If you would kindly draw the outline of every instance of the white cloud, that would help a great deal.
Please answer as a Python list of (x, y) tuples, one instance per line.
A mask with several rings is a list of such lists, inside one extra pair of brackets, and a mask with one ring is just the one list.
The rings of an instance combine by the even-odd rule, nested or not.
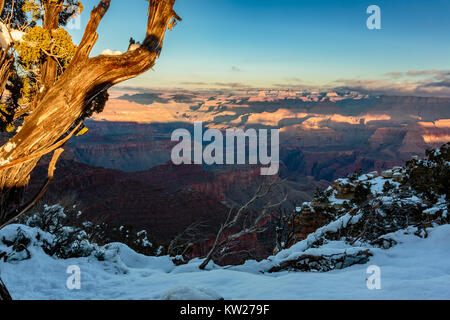
[[(404, 74), (409, 74), (410, 76), (427, 75), (437, 75), (436, 77), (429, 79), (417, 81), (404, 80), (402, 81), (395, 81), (375, 79), (340, 79), (335, 82), (339, 83), (343, 87), (365, 92), (375, 94), (400, 95), (427, 96), (446, 97), (450, 97), (450, 76), (447, 71), (441, 70), (434, 70), (416, 71), (412, 70)], [(395, 77), (397, 73), (389, 73)]]
[(115, 55), (113, 56), (124, 54), (120, 51), (114, 51), (110, 49), (106, 49), (102, 51), (101, 55)]

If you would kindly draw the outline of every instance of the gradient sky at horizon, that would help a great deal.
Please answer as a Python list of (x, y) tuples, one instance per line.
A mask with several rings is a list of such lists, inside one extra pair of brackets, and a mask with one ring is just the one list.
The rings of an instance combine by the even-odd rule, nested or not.
[[(154, 70), (127, 82), (123, 86), (156, 87), (219, 87), (229, 83), (237, 83), (257, 87), (273, 87), (279, 85), (291, 85), (336, 86), (339, 79), (386, 79), (389, 72), (406, 72), (410, 70), (450, 70), (450, 0), (415, 1), (411, 0), (368, 1), (350, 0), (177, 0), (175, 10), (184, 19), (172, 32), (168, 32), (161, 57)], [(143, 0), (113, 1), (110, 10), (99, 28), (99, 39), (92, 54), (98, 54), (105, 49), (126, 51), (130, 35), (138, 40), (143, 38), (146, 26), (147, 2)], [(371, 31), (366, 28), (367, 7), (373, 4), (380, 5), (382, 16), (382, 30)], [(91, 10), (98, 0), (83, 0), (85, 10), (81, 17), (82, 28), (86, 24)], [(71, 30), (74, 40), (77, 44), (82, 36), (82, 30)]]

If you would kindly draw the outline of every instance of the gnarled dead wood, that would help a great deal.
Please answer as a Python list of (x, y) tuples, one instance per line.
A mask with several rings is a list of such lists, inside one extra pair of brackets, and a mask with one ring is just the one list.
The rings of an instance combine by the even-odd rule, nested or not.
[(82, 123), (81, 121), (67, 136), (53, 145), (46, 149), (37, 153), (33, 154), (30, 155), (20, 159), (15, 160), (4, 165), (0, 166), (0, 170), (2, 170), (16, 166), (17, 166), (28, 161), (30, 161), (48, 154), (57, 149), (66, 143), (74, 134), (80, 127)]
[(13, 64), (14, 60), (14, 57), (8, 53), (8, 50), (1, 50), (0, 48), (0, 98), (1, 98), (6, 86), (7, 82), (12, 70), (11, 68)]
[(280, 201), (276, 203), (270, 203), (264, 206), (261, 211), (249, 226), (244, 226), (241, 231), (229, 233), (231, 229), (237, 225), (251, 206), (260, 199), (264, 199), (273, 192), (274, 187), (280, 185), (280, 181), (276, 180), (270, 183), (265, 183), (261, 184), (253, 197), (249, 201), (239, 208), (232, 219), (234, 209), (232, 207), (225, 222), (221, 225), (219, 230), (216, 235), (214, 243), (207, 255), (205, 259), (199, 267), (202, 270), (204, 270), (217, 253), (227, 246), (231, 245), (234, 242), (248, 234), (260, 233), (265, 231), (263, 224), (263, 220), (269, 217), (271, 210), (280, 206), (287, 200), (287, 195)]
[(5, 0), (0, 0), (0, 16), (3, 12), (4, 7), (5, 3)]
[[(64, 0), (60, 0), (56, 1), (48, 1), (44, 2), (44, 7), (43, 28), (51, 32), (59, 27), (59, 14), (62, 13)], [(58, 72), (58, 62), (55, 58), (47, 55), (41, 69), (43, 83), (41, 84), (43, 89), (36, 100), (37, 103), (40, 99), (54, 83), (56, 81)]]
[[(149, 13), (146, 36), (141, 46), (118, 56), (110, 56), (102, 55), (92, 58), (88, 57), (98, 38), (96, 30), (109, 8), (111, 0), (101, 0), (99, 4), (92, 12), (83, 37), (74, 57), (66, 71), (56, 80), (56, 71), (55, 61), (50, 58), (44, 63), (43, 71), (45, 84), (44, 89), (39, 95), (33, 105), (31, 114), (26, 117), (21, 130), (0, 149), (0, 165), (16, 164), (0, 169), (0, 223), (2, 227), (34, 205), (46, 191), (53, 176), (54, 166), (62, 151), (56, 150), (49, 168), (49, 177), (37, 196), (20, 210), (10, 211), (15, 204), (20, 202), (24, 187), (28, 184), (30, 174), (39, 160), (44, 154), (52, 151), (56, 143), (72, 128), (95, 97), (115, 84), (135, 77), (152, 68), (160, 54), (167, 27), (172, 28), (175, 20), (181, 20), (173, 9), (175, 0), (149, 0)], [(50, 7), (46, 8), (46, 15), (44, 19), (44, 27), (53, 28), (60, 9), (61, 1), (53, 1)], [(0, 279), (0, 300), (10, 300), (11, 296)], [(10, 67), (2, 60), (2, 67)], [(4, 0), (0, 0), (0, 9), (4, 4)], [(9, 73), (5, 73), (6, 80)]]
[(54, 177), (54, 172), (56, 168), (56, 164), (59, 158), (64, 151), (64, 149), (60, 148), (54, 152), (52, 159), (49, 164), (48, 171), (48, 175), (46, 180), (43, 186), (34, 198), (31, 200), (21, 208), (17, 210), (6, 215), (6, 221), (0, 226), (0, 230), (11, 223), (18, 218), (24, 215), (35, 206), (38, 202), (44, 195), (49, 188), (50, 184)]
[[(33, 112), (26, 117), (21, 130), (0, 149), (0, 163), (7, 164), (23, 158), (42, 153), (55, 144), (80, 118), (84, 110), (98, 94), (118, 83), (137, 76), (153, 67), (160, 53), (167, 28), (173, 19), (180, 19), (173, 10), (174, 0), (149, 0), (149, 15), (146, 36), (141, 46), (133, 50), (117, 56), (101, 55), (93, 58), (89, 57), (91, 51), (98, 37), (96, 31), (100, 22), (108, 10), (111, 0), (101, 0), (99, 4), (92, 12), (83, 37), (72, 62), (67, 69), (39, 100)], [(11, 190), (21, 189), (28, 184), (29, 177), (31, 172), (39, 160), (39, 157), (18, 165), (0, 170), (0, 193), (7, 193)], [(10, 200), (8, 196), (3, 196), (2, 206), (7, 205)]]

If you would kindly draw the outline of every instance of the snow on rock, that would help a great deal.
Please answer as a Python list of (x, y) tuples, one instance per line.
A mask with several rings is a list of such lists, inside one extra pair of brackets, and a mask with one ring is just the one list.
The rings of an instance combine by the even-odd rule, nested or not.
[(439, 199), (437, 203), (432, 207), (423, 211), (424, 214), (427, 214), (433, 216), (441, 212), (443, 217), (446, 218), (448, 214), (448, 207), (447, 200), (445, 195), (442, 195)]
[[(262, 271), (267, 271), (272, 268), (277, 266), (286, 261), (294, 260), (306, 253), (310, 254), (314, 254), (312, 251), (308, 252), (312, 245), (322, 237), (325, 233), (330, 232), (337, 232), (339, 229), (344, 228), (349, 224), (353, 224), (357, 223), (362, 216), (361, 214), (355, 215), (346, 214), (338, 219), (323, 227), (319, 229), (315, 232), (309, 235), (305, 240), (301, 241), (294, 245), (290, 248), (282, 251), (275, 256), (269, 258), (261, 263)], [(330, 251), (326, 252), (322, 251), (318, 254), (337, 254), (344, 253), (340, 250), (336, 251)]]
[(161, 296), (161, 300), (219, 300), (224, 299), (212, 289), (197, 287), (191, 287), (181, 286), (179, 287), (175, 287), (171, 289)]

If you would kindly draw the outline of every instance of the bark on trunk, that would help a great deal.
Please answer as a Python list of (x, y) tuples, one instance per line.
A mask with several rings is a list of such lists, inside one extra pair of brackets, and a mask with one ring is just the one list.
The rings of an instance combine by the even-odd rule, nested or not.
[[(96, 96), (116, 84), (137, 76), (152, 68), (161, 51), (166, 30), (174, 25), (174, 20), (181, 20), (173, 10), (174, 0), (149, 0), (149, 14), (146, 37), (141, 46), (136, 49), (117, 56), (102, 55), (91, 59), (89, 55), (98, 37), (96, 31), (100, 22), (109, 8), (111, 0), (101, 0), (99, 4), (92, 12), (83, 37), (73, 60), (67, 69), (55, 83), (55, 70), (50, 58), (44, 67), (45, 81), (48, 82), (42, 95), (37, 99), (37, 103), (33, 111), (25, 120), (21, 130), (0, 149), (0, 225), (12, 219), (11, 209), (16, 207), (22, 197), (23, 189), (28, 183), (30, 174), (43, 154), (47, 150), (51, 150), (77, 123), (84, 110)], [(0, 279), (0, 300), (10, 300), (11, 296)], [(5, 2), (0, 0), (0, 6)], [(53, 20), (48, 26), (52, 26)]]
[(0, 16), (3, 12), (4, 7), (5, 3), (5, 0), (0, 0)]
[[(2, 97), (5, 89), (6, 83), (11, 73), (11, 68), (14, 61), (14, 57), (8, 53), (9, 49), (10, 48), (6, 48), (4, 49), (0, 48), (0, 98)], [(5, 3), (5, 0), (0, 0), (0, 16), (2, 15)]]
[(149, 15), (146, 38), (141, 46), (136, 49), (117, 56), (102, 55), (94, 58), (88, 57), (98, 37), (96, 32), (98, 25), (110, 6), (110, 0), (102, 0), (98, 6), (93, 10), (84, 35), (73, 60), (67, 69), (39, 100), (35, 109), (25, 120), (20, 132), (0, 149), (0, 189), (3, 208), (20, 196), (22, 190), (28, 183), (30, 174), (40, 157), (22, 162), (13, 166), (7, 166), (12, 162), (16, 161), (37, 153), (53, 145), (76, 124), (82, 114), (85, 107), (100, 93), (118, 83), (139, 75), (153, 67), (161, 51), (162, 45), (166, 30), (173, 18), (180, 19), (173, 10), (174, 0), (150, 0)]
[[(44, 5), (44, 11), (43, 28), (51, 32), (59, 27), (59, 16), (63, 8), (63, 1), (59, 0), (58, 2), (46, 2)], [(42, 97), (54, 83), (57, 77), (58, 69), (58, 64), (55, 58), (48, 56), (43, 64), (42, 69), (42, 82), (43, 90), (39, 97)]]
[[(7, 80), (9, 78), (11, 71), (11, 67), (13, 62), (13, 58), (8, 54), (8, 50), (0, 50), (0, 98), (2, 97), (4, 92)], [(12, 300), (11, 296), (0, 276), (0, 301), (8, 301)], [(2, 13), (4, 8), (5, 0), (0, 0), (0, 16)], [(2, 200), (0, 196), (0, 218), (2, 213)]]
[(0, 98), (2, 97), (6, 86), (7, 81), (11, 73), (11, 68), (14, 61), (14, 57), (9, 54), (7, 50), (1, 50), (0, 48)]

